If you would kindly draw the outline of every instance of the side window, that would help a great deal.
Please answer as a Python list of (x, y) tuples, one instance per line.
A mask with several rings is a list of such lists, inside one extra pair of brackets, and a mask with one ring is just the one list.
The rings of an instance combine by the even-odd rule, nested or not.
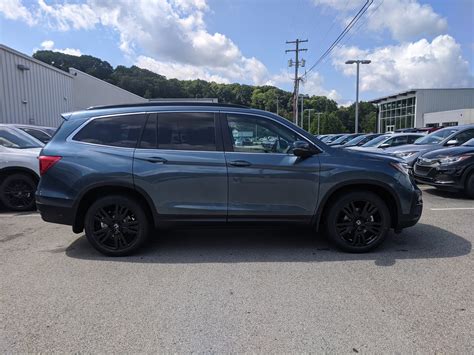
[(145, 122), (145, 115), (141, 114), (133, 114), (129, 115), (124, 115), (98, 118), (91, 121), (76, 134), (73, 138), (73, 140), (82, 142), (98, 144), (112, 146), (133, 148), (137, 145), (138, 138)]
[(45, 143), (45, 144), (51, 140), (51, 136), (43, 132), (43, 131), (31, 128), (20, 128), (20, 129), (29, 134), (35, 138), (39, 140), (43, 143)]
[(159, 113), (157, 125), (157, 149), (180, 150), (217, 151), (216, 140), (215, 118), (213, 113), (195, 113), (180, 112), (176, 113)]
[(148, 149), (156, 149), (157, 147), (157, 115), (155, 114), (151, 114), (148, 118), (144, 129), (143, 132), (140, 143), (139, 148)]
[(408, 136), (408, 138), (407, 143), (410, 144), (414, 143), (415, 141), (421, 137), (423, 136)]
[(458, 145), (460, 145), (466, 142), (472, 138), (474, 138), (474, 129), (470, 129), (465, 131), (464, 131), (456, 135), (456, 136), (452, 138), (455, 139), (458, 141)]
[(249, 116), (250, 115), (227, 114), (227, 119), (229, 132), (232, 142), (233, 150), (236, 152), (261, 153), (288, 153), (291, 149), (295, 141), (298, 140), (298, 136), (288, 128), (261, 117)]
[(394, 137), (391, 141), (391, 145), (389, 146), (396, 146), (403, 145), (407, 143), (407, 136), (398, 136), (400, 137)]

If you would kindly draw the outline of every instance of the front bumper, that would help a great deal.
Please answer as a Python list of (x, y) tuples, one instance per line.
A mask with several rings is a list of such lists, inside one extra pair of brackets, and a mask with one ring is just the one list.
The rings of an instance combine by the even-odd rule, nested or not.
[(417, 182), (441, 188), (452, 189), (463, 189), (462, 178), (462, 170), (455, 167), (431, 166), (426, 166), (416, 163), (413, 170), (413, 175)]
[(397, 225), (395, 230), (400, 230), (404, 228), (410, 227), (414, 225), (418, 222), (422, 214), (423, 208), (422, 191), (417, 188), (412, 198), (410, 212), (407, 214), (400, 214)]

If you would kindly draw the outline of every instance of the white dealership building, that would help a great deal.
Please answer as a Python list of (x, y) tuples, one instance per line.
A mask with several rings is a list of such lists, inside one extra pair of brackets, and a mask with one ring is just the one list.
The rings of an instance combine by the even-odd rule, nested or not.
[(397, 129), (403, 128), (448, 126), (474, 123), (474, 88), (454, 88), (450, 89), (414, 89), (398, 93), (370, 101), (370, 102), (378, 105), (378, 126), (379, 132), (391, 132)]
[(62, 122), (61, 113), (85, 109), (91, 106), (115, 104), (148, 102), (148, 100), (76, 69), (70, 67), (69, 72), (65, 72), (6, 46), (0, 44), (0, 123), (17, 123), (50, 126), (56, 127)]

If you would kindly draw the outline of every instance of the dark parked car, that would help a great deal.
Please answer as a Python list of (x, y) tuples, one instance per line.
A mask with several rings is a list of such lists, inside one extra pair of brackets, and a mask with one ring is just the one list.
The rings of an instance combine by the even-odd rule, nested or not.
[[(151, 230), (170, 223), (187, 224), (193, 223), (232, 224), (264, 223), (271, 224), (289, 223), (312, 226), (317, 230), (325, 227), (327, 236), (342, 249), (352, 252), (365, 252), (380, 244), (391, 227), (397, 231), (416, 224), (422, 212), (421, 194), (404, 164), (398, 158), (331, 148), (287, 120), (271, 113), (232, 105), (216, 104), (150, 104), (110, 106), (67, 114), (61, 127), (40, 154), (41, 179), (36, 196), (38, 208), (44, 221), (71, 225), (75, 233), (84, 231), (90, 243), (99, 251), (108, 255), (127, 255), (143, 245)], [(245, 136), (254, 142), (253, 146), (236, 145), (235, 137)], [(260, 143), (264, 138), (274, 142), (271, 148)]]
[(362, 136), (364, 134), (360, 133), (355, 133), (353, 134), (348, 134), (344, 135), (333, 141), (328, 144), (331, 146), (336, 147), (340, 147), (351, 140), (356, 137)]
[(345, 148), (361, 146), (382, 135), (381, 133), (376, 133), (378, 134), (367, 134), (356, 137), (350, 140), (342, 146)]
[(414, 166), (414, 176), (419, 182), (434, 186), (441, 189), (458, 190), (464, 191), (469, 197), (474, 198), (474, 138), (458, 147), (451, 147), (432, 151), (421, 156), (417, 160)]
[(403, 159), (412, 167), (415, 163), (418, 157), (428, 152), (451, 146), (457, 146), (461, 145), (474, 137), (474, 124), (468, 125), (447, 127), (434, 132), (421, 138), (412, 144), (397, 148), (391, 148), (386, 150), (387, 152)]

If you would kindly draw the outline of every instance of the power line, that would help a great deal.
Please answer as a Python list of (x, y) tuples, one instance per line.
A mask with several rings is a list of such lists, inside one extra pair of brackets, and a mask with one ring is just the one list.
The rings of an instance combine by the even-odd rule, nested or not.
[(328, 56), (337, 45), (346, 35), (359, 20), (362, 16), (372, 4), (374, 0), (366, 0), (365, 4), (362, 7), (348, 24), (337, 38), (333, 42), (329, 47), (318, 59), (302, 77), (306, 76), (320, 63)]
[(303, 58), (300, 62), (299, 57), (299, 52), (306, 51), (308, 49), (299, 47), (300, 43), (308, 42), (308, 40), (303, 40), (297, 39), (293, 41), (286, 41), (286, 44), (295, 44), (295, 49), (286, 49), (284, 53), (295, 52), (295, 62), (291, 58), (288, 62), (288, 66), (291, 67), (294, 65), (295, 69), (294, 76), (294, 82), (293, 105), (293, 114), (294, 122), (298, 125), (298, 104), (299, 82), (301, 79), (298, 74), (298, 70), (300, 66), (303, 67), (305, 66), (305, 61)]

